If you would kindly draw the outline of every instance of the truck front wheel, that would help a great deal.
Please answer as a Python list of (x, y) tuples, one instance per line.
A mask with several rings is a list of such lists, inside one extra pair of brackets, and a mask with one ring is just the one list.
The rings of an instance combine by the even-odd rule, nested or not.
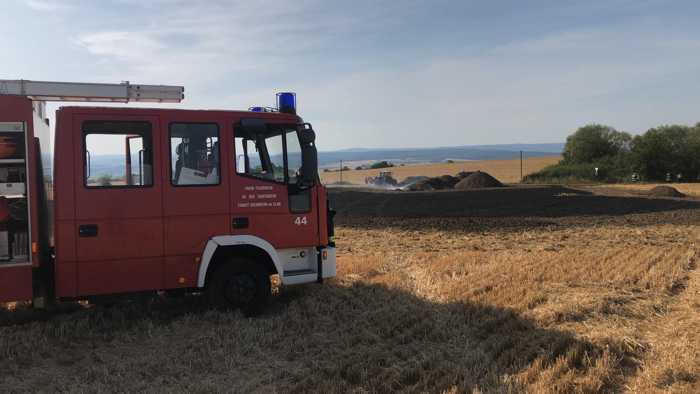
[(271, 294), (270, 276), (262, 265), (248, 260), (235, 259), (221, 265), (213, 272), (206, 289), (207, 298), (213, 307), (220, 310), (228, 310), (236, 308), (240, 308), (245, 315), (250, 316), (259, 313), (267, 303)]

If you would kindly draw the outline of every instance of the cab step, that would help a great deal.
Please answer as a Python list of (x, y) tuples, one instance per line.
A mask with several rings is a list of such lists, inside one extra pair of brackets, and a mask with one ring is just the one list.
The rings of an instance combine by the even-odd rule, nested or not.
[(316, 282), (318, 278), (317, 272), (311, 269), (300, 269), (296, 270), (284, 270), (282, 280), (285, 285), (290, 285)]

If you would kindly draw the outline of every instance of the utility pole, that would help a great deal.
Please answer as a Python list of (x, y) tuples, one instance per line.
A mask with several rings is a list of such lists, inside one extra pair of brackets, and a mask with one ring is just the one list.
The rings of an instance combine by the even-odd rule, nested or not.
[(343, 181), (343, 177), (342, 179), (343, 173), (343, 162), (344, 161), (340, 160), (340, 183), (344, 182)]
[(523, 180), (523, 152), (521, 149), (520, 154), (520, 172), (521, 184)]

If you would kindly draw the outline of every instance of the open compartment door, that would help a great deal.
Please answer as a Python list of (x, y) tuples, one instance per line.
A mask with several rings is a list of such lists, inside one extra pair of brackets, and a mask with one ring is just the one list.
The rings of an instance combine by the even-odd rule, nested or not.
[(0, 302), (27, 300), (32, 299), (32, 268), (30, 246), (31, 246), (27, 180), (27, 170), (26, 127), (24, 122), (0, 122)]

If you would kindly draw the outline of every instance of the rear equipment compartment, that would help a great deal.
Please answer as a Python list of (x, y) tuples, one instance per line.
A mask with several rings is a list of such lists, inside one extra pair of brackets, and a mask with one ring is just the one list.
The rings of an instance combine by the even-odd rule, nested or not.
[(0, 265), (9, 265), (30, 262), (30, 239), (28, 193), (27, 182), (26, 143), (26, 127), (24, 123), (2, 122), (0, 126)]

